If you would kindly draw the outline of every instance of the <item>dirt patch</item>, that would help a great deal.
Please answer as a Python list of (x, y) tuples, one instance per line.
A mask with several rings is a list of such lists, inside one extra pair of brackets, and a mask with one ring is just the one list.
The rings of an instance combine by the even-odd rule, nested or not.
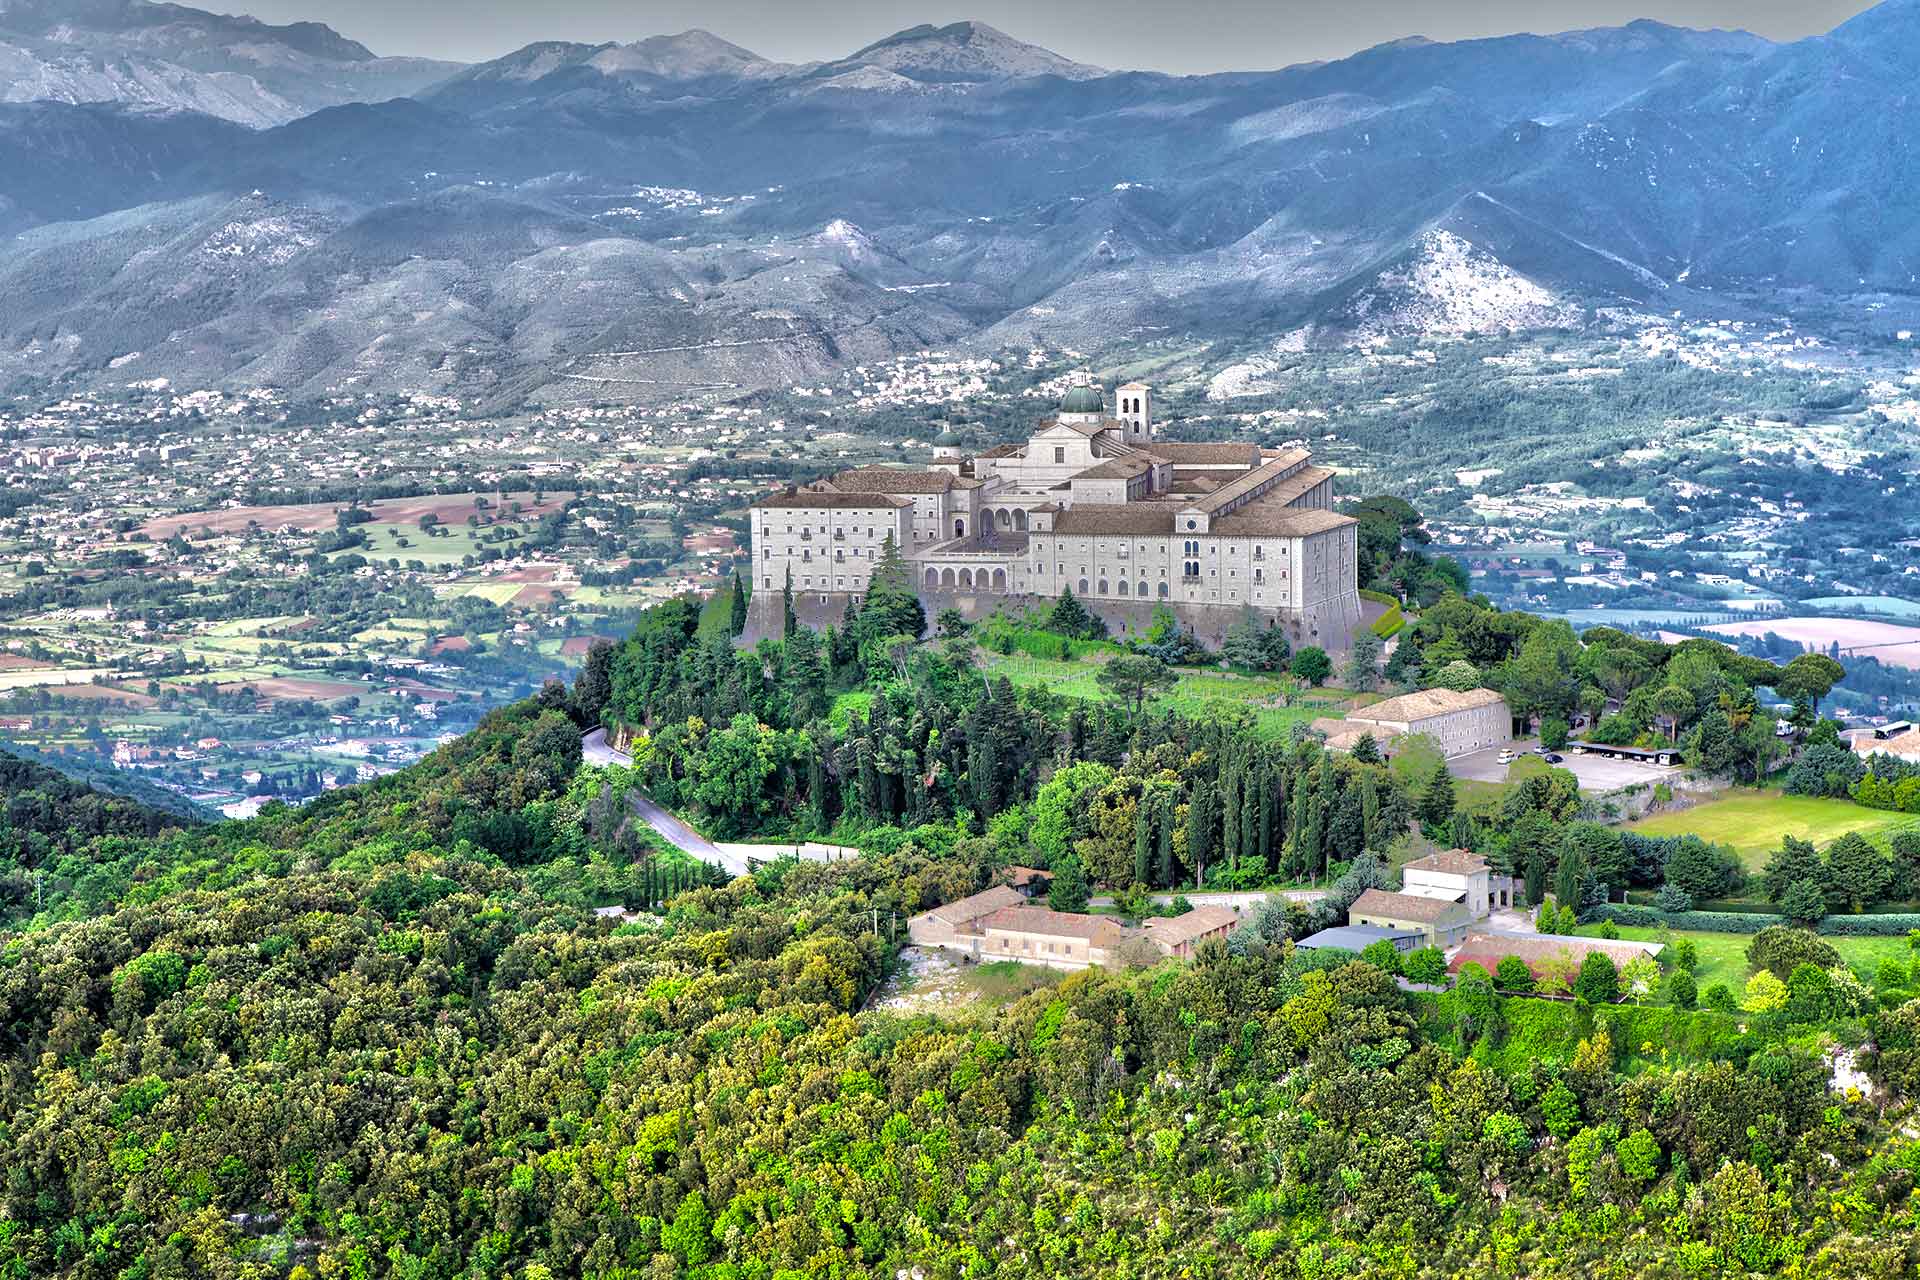
[(293, 677), (280, 677), (228, 683), (219, 686), (220, 693), (229, 694), (250, 688), (259, 697), (273, 699), (306, 700), (328, 700), (364, 692), (363, 686), (339, 682)]
[(589, 652), (593, 645), (604, 639), (611, 640), (607, 637), (591, 636), (577, 636), (568, 638), (563, 642), (560, 652), (563, 657), (583, 657)]
[(0, 654), (0, 671), (13, 670), (44, 670), (53, 668), (54, 664), (46, 661), (16, 654)]
[(522, 589), (512, 600), (513, 605), (528, 607), (538, 607), (548, 605), (563, 594), (563, 589), (554, 586), (530, 585)]
[(45, 687), (46, 694), (56, 698), (110, 702), (120, 702), (130, 706), (145, 707), (155, 705), (159, 700), (146, 694), (98, 684), (82, 684)]
[(430, 656), (437, 656), (449, 653), (463, 653), (471, 651), (472, 647), (471, 641), (466, 636), (448, 636), (435, 641), (428, 651)]

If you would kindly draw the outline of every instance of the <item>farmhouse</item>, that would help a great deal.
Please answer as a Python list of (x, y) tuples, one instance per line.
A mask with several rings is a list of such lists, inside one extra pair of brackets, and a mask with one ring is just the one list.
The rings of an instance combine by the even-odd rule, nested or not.
[(760, 501), (751, 510), (755, 627), (761, 635), (780, 625), (778, 600), (789, 582), (804, 616), (835, 617), (848, 596), (865, 591), (890, 542), (901, 553), (915, 588), (931, 603), (983, 611), (1008, 598), (1052, 599), (1069, 590), (1091, 607), (1123, 619), (1169, 605), (1199, 629), (1218, 632), (1249, 608), (1298, 642), (1344, 650), (1361, 615), (1357, 586), (1357, 521), (1333, 511), (1333, 473), (1300, 448), (1266, 449), (1255, 444), (1174, 442), (1156, 439), (1150, 387), (1130, 382), (1107, 396), (1083, 375), (1025, 441), (967, 455), (950, 429), (939, 436), (930, 467), (860, 467)]
[(911, 917), (908, 923), (909, 938), (915, 945), (953, 949), (976, 955), (983, 935), (978, 927), (980, 921), (1004, 908), (1018, 905), (1025, 901), (1025, 896), (1010, 886), (991, 887), (984, 891)]
[(1210, 938), (1224, 939), (1238, 923), (1238, 915), (1228, 907), (1203, 906), (1194, 908), (1179, 917), (1149, 919), (1143, 923), (1144, 932), (1166, 955), (1189, 959), (1201, 943)]
[(1473, 918), (1465, 904), (1414, 894), (1368, 889), (1349, 908), (1348, 925), (1380, 927), (1398, 933), (1418, 934), (1422, 940), (1419, 944), (1447, 948), (1459, 944), (1465, 937)]
[(1204, 941), (1225, 937), (1239, 921), (1232, 908), (1213, 906), (1195, 908), (1178, 917), (1149, 919), (1140, 929), (1130, 928), (1111, 916), (1059, 912), (1029, 904), (1012, 886), (995, 887), (909, 918), (909, 938), (917, 945), (945, 949), (975, 960), (1011, 960), (1071, 971), (1122, 962), (1121, 948), (1130, 942), (1148, 942), (1163, 957), (1190, 958)]
[(1512, 716), (1504, 699), (1495, 691), (1482, 689), (1464, 692), (1435, 688), (1393, 697), (1348, 714), (1343, 724), (1347, 732), (1368, 731), (1382, 744), (1394, 738), (1419, 733), (1436, 739), (1448, 759), (1494, 747), (1512, 741)]
[(1404, 864), (1402, 868), (1403, 894), (1464, 904), (1473, 920), (1483, 919), (1496, 909), (1508, 909), (1514, 905), (1516, 884), (1511, 877), (1494, 875), (1483, 855), (1466, 850), (1436, 852)]

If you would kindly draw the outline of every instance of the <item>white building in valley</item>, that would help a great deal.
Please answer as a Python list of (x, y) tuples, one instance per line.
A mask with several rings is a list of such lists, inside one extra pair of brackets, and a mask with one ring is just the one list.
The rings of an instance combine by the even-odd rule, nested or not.
[(1344, 650), (1362, 614), (1357, 589), (1357, 521), (1333, 511), (1333, 470), (1315, 465), (1306, 449), (1264, 449), (1254, 444), (1173, 442), (1155, 439), (1151, 388), (1135, 382), (1116, 388), (1110, 414), (1104, 393), (1081, 377), (1026, 441), (967, 455), (951, 430), (940, 435), (929, 467), (862, 467), (762, 500), (751, 509), (756, 614), (763, 628), (782, 587), (790, 581), (804, 617), (836, 617), (847, 595), (864, 592), (888, 535), (901, 550), (924, 597), (982, 613), (1005, 598), (1051, 599), (1068, 590), (1111, 619), (1144, 618), (1158, 605), (1172, 606), (1195, 630), (1217, 634), (1246, 608), (1286, 628), (1296, 642)]

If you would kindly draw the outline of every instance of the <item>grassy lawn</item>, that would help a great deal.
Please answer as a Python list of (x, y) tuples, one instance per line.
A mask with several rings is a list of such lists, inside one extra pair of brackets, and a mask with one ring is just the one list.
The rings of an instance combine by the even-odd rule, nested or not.
[[(1667, 931), (1645, 927), (1617, 926), (1621, 938), (1644, 941), (1693, 940), (1697, 950), (1696, 981), (1702, 991), (1714, 983), (1723, 983), (1738, 996), (1750, 975), (1745, 955), (1752, 935), (1695, 931)], [(1891, 957), (1905, 964), (1912, 960), (1905, 937), (1868, 938), (1856, 937), (1824, 937), (1864, 981), (1874, 985), (1880, 962)], [(1582, 926), (1578, 932), (1584, 936), (1598, 936), (1599, 925)]]
[[(1319, 717), (1341, 718), (1349, 696), (1338, 690), (1310, 691), (1297, 696), (1290, 707), (1277, 703), (1284, 687), (1278, 676), (1242, 676), (1225, 673), (1181, 670), (1176, 686), (1154, 704), (1196, 720), (1243, 705), (1253, 711), (1256, 731), (1266, 738), (1282, 738), (1294, 725), (1304, 725)], [(992, 676), (1005, 676), (1017, 686), (1043, 685), (1058, 696), (1094, 700), (1106, 697), (1096, 678), (1099, 662), (1092, 660), (1067, 661), (1035, 658), (1020, 654), (1009, 656), (982, 654), (985, 667)]]
[(1710, 802), (1683, 811), (1661, 814), (1630, 825), (1629, 829), (1652, 837), (1693, 833), (1711, 842), (1728, 845), (1741, 855), (1750, 868), (1759, 869), (1788, 834), (1824, 847), (1847, 832), (1860, 832), (1884, 848), (1888, 837), (1898, 829), (1920, 827), (1920, 816), (1896, 814), (1864, 808), (1845, 800), (1784, 795), (1776, 791), (1738, 789)]

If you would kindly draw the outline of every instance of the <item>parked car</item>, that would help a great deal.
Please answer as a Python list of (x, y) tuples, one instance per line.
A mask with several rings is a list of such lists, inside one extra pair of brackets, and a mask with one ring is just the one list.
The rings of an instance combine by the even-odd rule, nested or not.
[(1504, 749), (1499, 753), (1498, 762), (1503, 765), (1512, 763), (1516, 757), (1511, 750)]
[(1557, 765), (1563, 763), (1564, 757), (1556, 753), (1548, 752), (1543, 754), (1543, 759), (1549, 764)]

